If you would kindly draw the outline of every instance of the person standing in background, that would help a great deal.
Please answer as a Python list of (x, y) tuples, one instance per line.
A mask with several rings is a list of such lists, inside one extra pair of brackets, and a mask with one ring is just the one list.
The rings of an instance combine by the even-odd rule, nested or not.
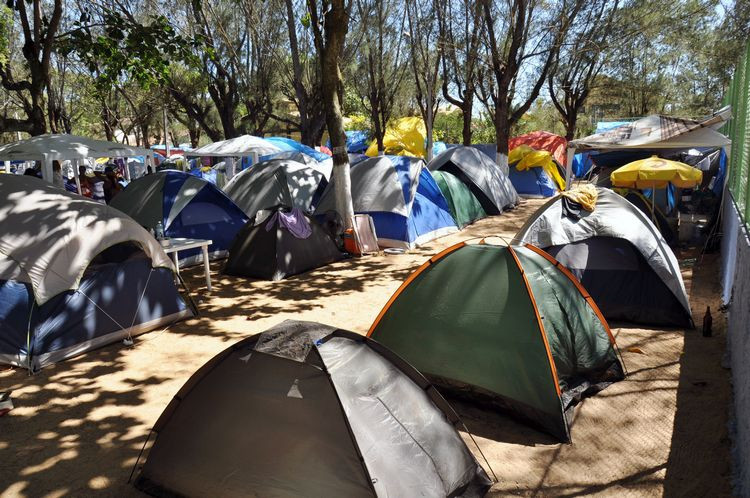
[(91, 183), (86, 173), (86, 166), (79, 166), (79, 179), (81, 187), (81, 192), (83, 196), (90, 198), (92, 197)]
[(62, 172), (61, 164), (58, 160), (54, 160), (52, 165), (53, 175), (53, 179), (52, 183), (56, 186), (63, 189), (65, 188)]

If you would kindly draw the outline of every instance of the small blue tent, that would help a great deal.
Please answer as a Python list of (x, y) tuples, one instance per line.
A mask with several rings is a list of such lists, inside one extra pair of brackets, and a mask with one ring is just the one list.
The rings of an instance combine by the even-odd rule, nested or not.
[[(167, 170), (140, 178), (130, 183), (127, 188), (114, 197), (111, 205), (129, 215), (145, 228), (155, 228), (157, 222), (161, 221), (167, 237), (206, 239), (214, 241), (208, 248), (211, 259), (225, 257), (236, 234), (248, 220), (247, 216), (219, 189), (208, 181), (180, 171)], [(179, 252), (181, 264), (192, 264), (202, 261), (200, 251), (198, 249)]]
[[(383, 247), (393, 247), (410, 248), (424, 244), (436, 238), (458, 230), (455, 220), (451, 216), (449, 207), (437, 184), (421, 159), (403, 156), (378, 156), (358, 163), (351, 168), (352, 198), (355, 213), (367, 213), (373, 218), (379, 245)], [(315, 214), (322, 214), (329, 210), (335, 210), (334, 185), (332, 180), (324, 193)]]
[[(283, 151), (292, 151), (304, 153), (318, 161), (321, 162), (331, 158), (332, 157), (313, 148), (298, 142), (292, 139), (283, 137), (272, 137), (265, 139), (278, 147)], [(261, 160), (271, 159), (272, 155), (261, 157)]]
[(552, 197), (558, 194), (558, 190), (554, 182), (542, 167), (533, 167), (523, 170), (519, 170), (513, 165), (509, 165), (509, 178), (518, 194), (527, 197)]
[(126, 338), (158, 328), (192, 315), (179, 294), (175, 285), (171, 261), (156, 240), (133, 220), (117, 210), (86, 198), (71, 194), (35, 178), (15, 175), (0, 175), (0, 209), (4, 214), (0, 222), (0, 309), (0, 363), (24, 367), (34, 371), (44, 366)]

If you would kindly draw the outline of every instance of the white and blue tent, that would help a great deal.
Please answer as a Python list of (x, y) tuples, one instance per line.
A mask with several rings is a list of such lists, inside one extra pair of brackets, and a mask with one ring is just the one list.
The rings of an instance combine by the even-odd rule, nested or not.
[(68, 192), (31, 176), (0, 175), (0, 277), (0, 363), (29, 368), (33, 372), (44, 366), (126, 338), (158, 328), (192, 315), (175, 286), (172, 263), (157, 241), (133, 220), (116, 209)]
[[(353, 206), (355, 213), (369, 214), (374, 222), (378, 243), (382, 247), (413, 248), (458, 230), (447, 203), (425, 164), (421, 159), (403, 156), (379, 156), (362, 161), (351, 167), (351, 186)], [(335, 187), (333, 179), (325, 191), (316, 210), (316, 214), (322, 214), (330, 210), (335, 210)]]
[[(298, 142), (292, 139), (283, 137), (268, 137), (266, 140), (283, 151), (290, 152), (301, 152), (313, 158), (317, 161), (322, 162), (331, 159), (329, 155), (319, 151), (311, 147)], [(269, 156), (264, 156), (261, 160), (274, 158), (274, 154)]]
[[(112, 206), (122, 211), (146, 228), (154, 228), (161, 220), (167, 237), (203, 239), (214, 241), (208, 248), (210, 259), (225, 257), (236, 234), (249, 219), (238, 206), (216, 186), (205, 180), (184, 172), (173, 170), (166, 170), (145, 176), (132, 182), (112, 200)], [(199, 249), (179, 252), (181, 264), (192, 264), (203, 260)]]

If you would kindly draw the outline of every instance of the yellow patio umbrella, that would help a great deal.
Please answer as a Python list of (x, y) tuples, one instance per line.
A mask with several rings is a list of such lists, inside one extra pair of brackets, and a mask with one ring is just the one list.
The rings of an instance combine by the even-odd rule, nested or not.
[[(692, 188), (700, 184), (702, 180), (702, 171), (680, 162), (664, 159), (654, 155), (646, 159), (638, 160), (621, 167), (611, 173), (612, 186), (641, 189), (647, 189), (666, 188), (670, 183), (679, 188)], [(656, 196), (652, 193), (652, 210)]]

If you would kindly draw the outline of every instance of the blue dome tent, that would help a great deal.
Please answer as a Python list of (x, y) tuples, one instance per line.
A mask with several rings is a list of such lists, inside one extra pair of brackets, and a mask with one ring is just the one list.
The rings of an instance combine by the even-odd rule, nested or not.
[(542, 168), (531, 168), (521, 171), (511, 165), (509, 169), (509, 177), (518, 194), (527, 197), (552, 197), (558, 194), (557, 189), (553, 181)]
[[(385, 247), (413, 248), (458, 230), (455, 220), (451, 216), (449, 207), (438, 186), (422, 160), (404, 156), (381, 156), (368, 159), (351, 167), (352, 199), (355, 213), (367, 213), (373, 218), (379, 245)], [(321, 198), (316, 214), (321, 215), (329, 210), (335, 210), (335, 186), (332, 180)]]
[[(145, 228), (155, 228), (156, 224), (161, 220), (167, 237), (207, 239), (214, 241), (208, 248), (211, 259), (225, 257), (236, 234), (248, 220), (247, 216), (219, 189), (208, 181), (180, 171), (166, 170), (152, 175), (148, 175), (132, 182), (114, 198), (111, 205), (129, 215)], [(181, 264), (193, 264), (203, 260), (199, 249), (179, 252)]]

